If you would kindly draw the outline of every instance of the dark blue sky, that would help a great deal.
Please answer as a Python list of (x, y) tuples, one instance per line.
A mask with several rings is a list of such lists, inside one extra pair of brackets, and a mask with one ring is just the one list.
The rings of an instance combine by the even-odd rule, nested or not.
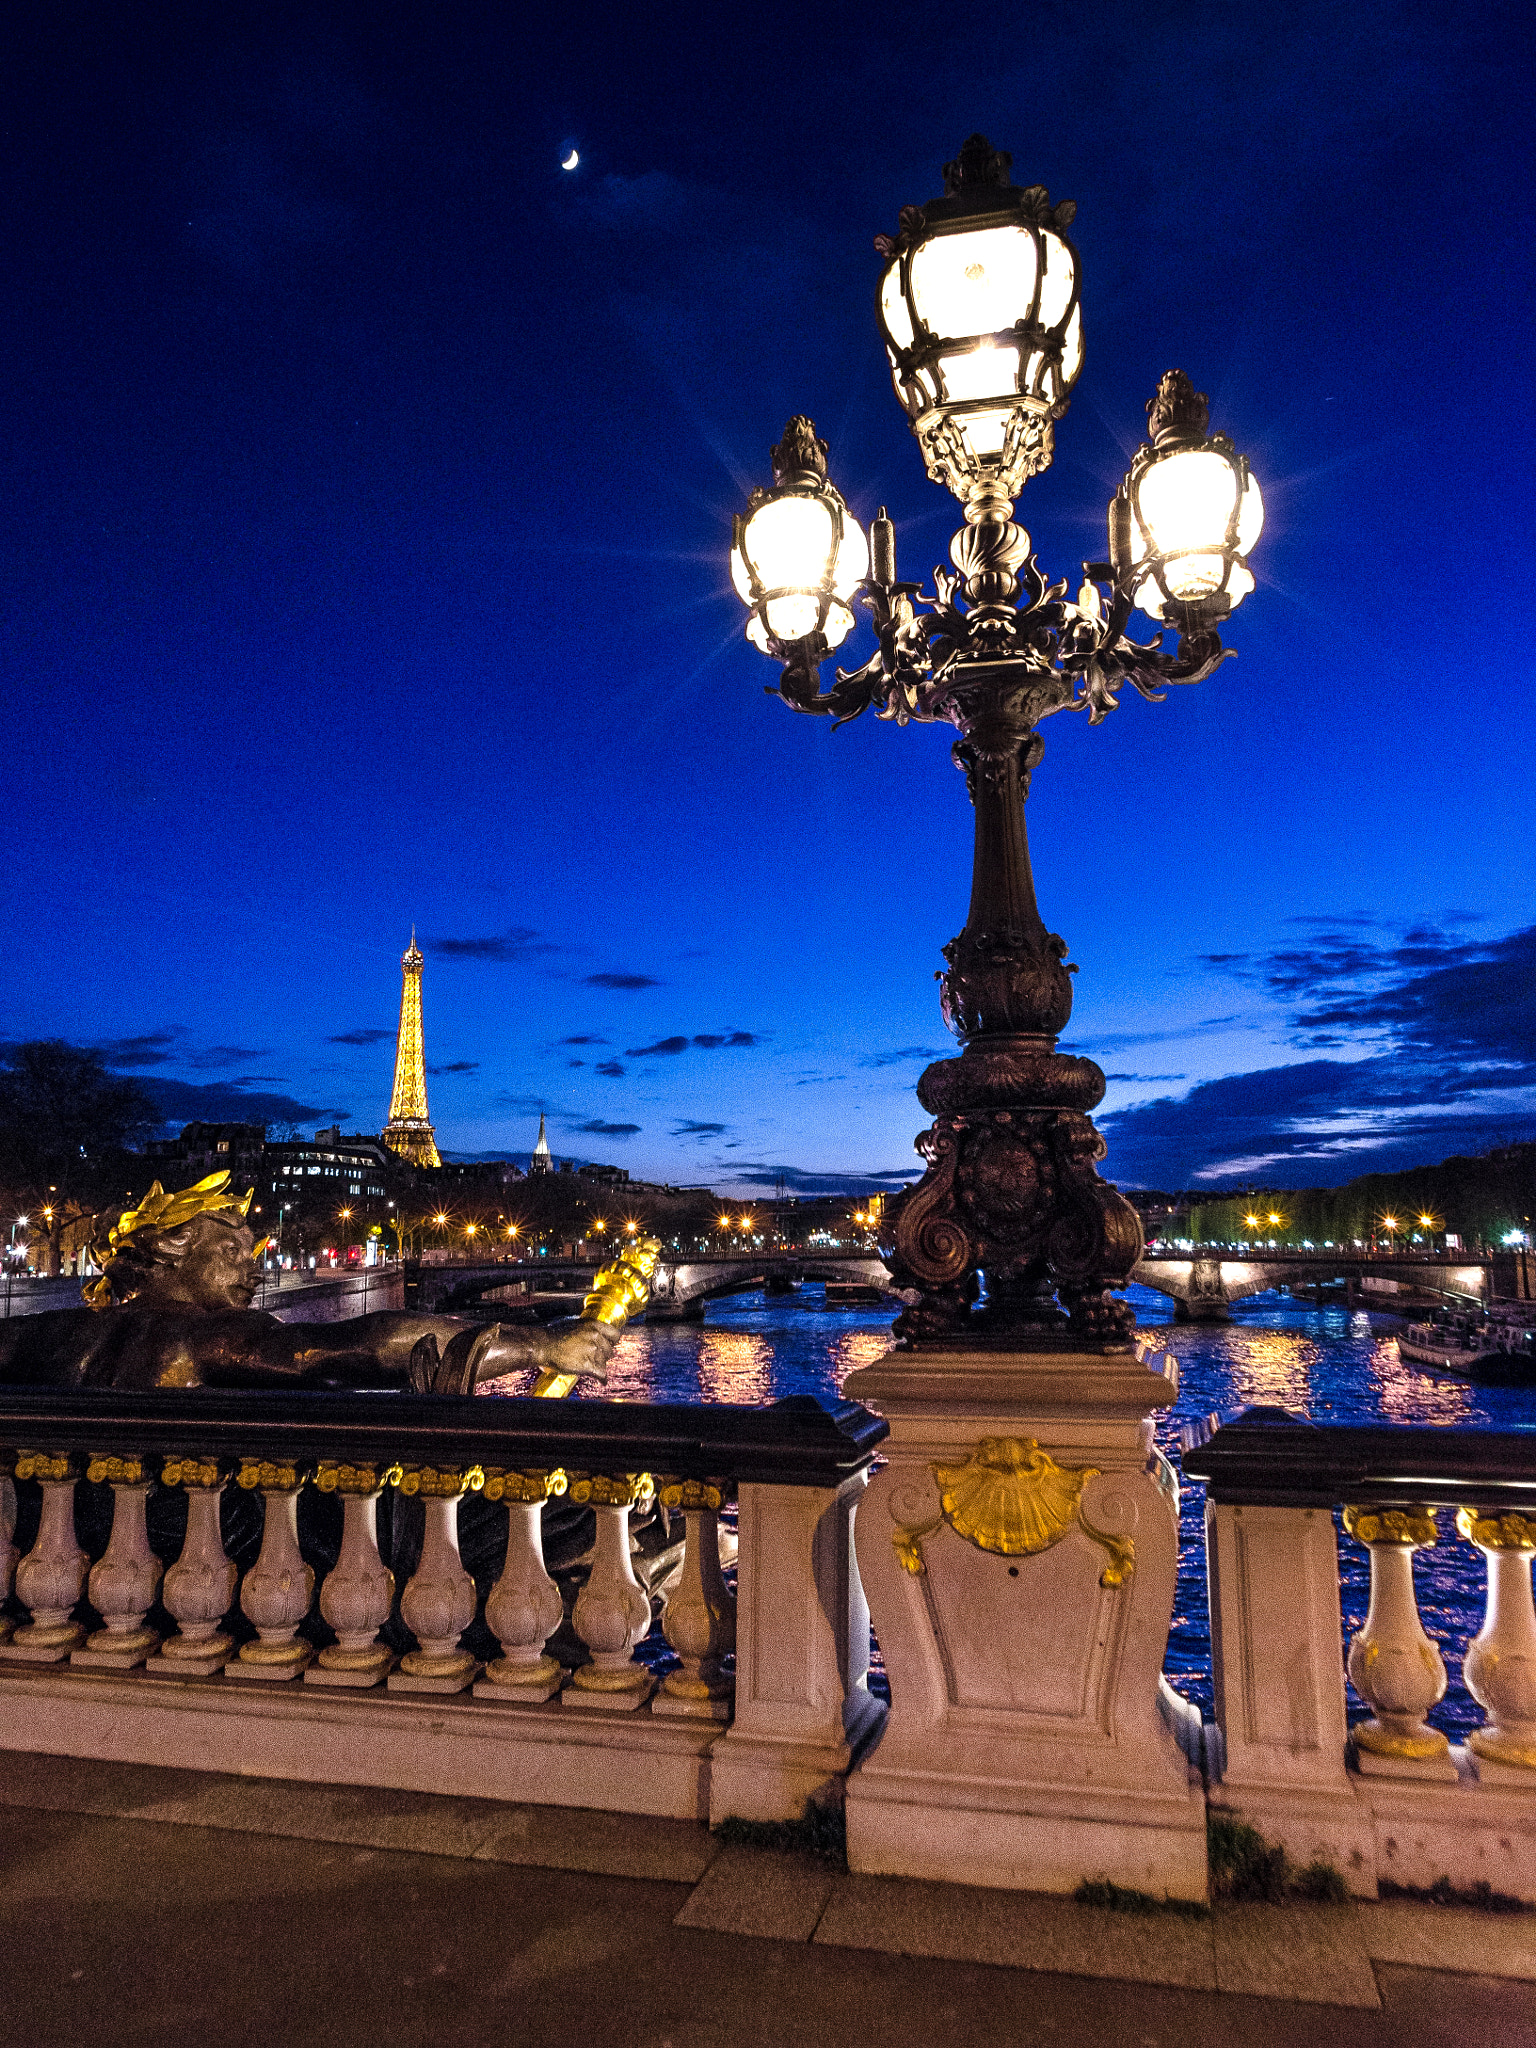
[(1320, 1182), (1536, 1129), (1533, 797), (1536, 715), (1520, 570), (1531, 557), (1530, 47), (1522, 9), (1240, 5), (724, 10), (40, 6), (8, 29), (3, 62), (7, 282), (0, 623), (11, 901), (0, 1032), (97, 1044), (159, 1087), (169, 1113), (383, 1121), (402, 953), (414, 919), (423, 944), (432, 1108), (445, 1150), (528, 1150), (541, 1104), (557, 1151), (745, 1190), (911, 1171), (915, 1074), (945, 1045), (931, 974), (967, 903), (970, 816), (943, 729), (813, 724), (771, 701), (724, 571), (730, 521), (792, 410), (814, 416), (856, 513), (891, 505), (904, 574), (928, 576), (956, 522), (892, 399), (873, 320), (874, 236), (940, 188), (940, 167), (974, 128), (1013, 152), (1015, 178), (1077, 201), (1088, 355), (1052, 468), (1018, 509), (1053, 574), (1103, 554), (1103, 518), (1162, 370), (1186, 367), (1261, 477), (1269, 516), (1228, 665), (1160, 707), (1131, 700), (1101, 728), (1055, 718), (1029, 807), (1041, 906), (1081, 967), (1069, 1041), (1108, 1069), (1109, 1174), (1127, 1183)]

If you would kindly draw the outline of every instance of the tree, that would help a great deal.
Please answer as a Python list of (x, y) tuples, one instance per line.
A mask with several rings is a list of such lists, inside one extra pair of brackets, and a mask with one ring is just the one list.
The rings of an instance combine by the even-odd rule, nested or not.
[(55, 1039), (23, 1042), (0, 1052), (0, 1180), (18, 1204), (44, 1215), (48, 1243), (47, 1270), (59, 1272), (59, 1237), (66, 1222), (121, 1192), (131, 1150), (160, 1126), (163, 1116), (139, 1081), (109, 1073), (100, 1054)]

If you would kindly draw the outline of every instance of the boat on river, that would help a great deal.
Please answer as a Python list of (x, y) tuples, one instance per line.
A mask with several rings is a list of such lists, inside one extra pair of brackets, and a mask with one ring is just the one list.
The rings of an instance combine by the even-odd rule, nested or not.
[(1428, 1321), (1407, 1326), (1396, 1338), (1401, 1356), (1431, 1370), (1473, 1380), (1536, 1387), (1536, 1303), (1509, 1303), (1482, 1310), (1441, 1309)]

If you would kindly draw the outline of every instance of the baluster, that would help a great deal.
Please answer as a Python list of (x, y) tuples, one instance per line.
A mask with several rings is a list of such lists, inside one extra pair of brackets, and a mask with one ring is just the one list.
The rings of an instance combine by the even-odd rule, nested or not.
[(385, 1678), (397, 1660), (391, 1648), (377, 1639), (379, 1630), (388, 1618), (394, 1595), (394, 1575), (381, 1560), (377, 1540), (377, 1503), (384, 1481), (375, 1468), (326, 1462), (318, 1465), (315, 1483), (322, 1493), (341, 1493), (343, 1505), (343, 1538), (337, 1561), (322, 1583), (318, 1602), (322, 1616), (337, 1632), (338, 1642), (319, 1651), (317, 1660), (304, 1671), (305, 1684), (371, 1688)]
[(501, 1643), (502, 1655), (491, 1663), (473, 1690), (479, 1696), (539, 1705), (561, 1689), (568, 1673), (543, 1647), (563, 1620), (563, 1600), (545, 1568), (542, 1546), (542, 1509), (546, 1499), (565, 1493), (568, 1481), (563, 1469), (546, 1472), (492, 1472), (486, 1477), (485, 1498), (506, 1501), (509, 1515), (505, 1565), (486, 1603), (486, 1621)]
[(398, 1484), (405, 1495), (420, 1494), (426, 1514), (421, 1559), (402, 1596), (401, 1611), (405, 1624), (417, 1638), (419, 1647), (403, 1656), (399, 1669), (388, 1674), (388, 1688), (407, 1692), (458, 1693), (472, 1684), (483, 1668), (458, 1640), (474, 1618), (478, 1599), (473, 1579), (461, 1563), (457, 1530), (458, 1506), (464, 1492), (482, 1488), (485, 1474), (478, 1466), (463, 1472), (427, 1467), (404, 1469)]
[(280, 1682), (296, 1678), (313, 1659), (313, 1647), (295, 1633), (308, 1612), (314, 1588), (314, 1573), (301, 1556), (297, 1532), (297, 1502), (304, 1478), (294, 1465), (244, 1459), (235, 1481), (243, 1490), (261, 1489), (264, 1502), (263, 1538), (257, 1562), (247, 1573), (240, 1594), (240, 1607), (258, 1630), (258, 1641), (243, 1643), (237, 1655), (240, 1676)]
[(88, 1560), (76, 1537), (74, 1518), (75, 1469), (68, 1455), (53, 1457), (23, 1451), (16, 1461), (17, 1478), (37, 1477), (42, 1487), (42, 1508), (37, 1538), (30, 1552), (16, 1565), (15, 1593), (32, 1614), (32, 1621), (16, 1630), (11, 1640), (0, 1648), (0, 1660), (46, 1664), (61, 1663), (84, 1638), (85, 1629), (69, 1617), (84, 1587)]
[(88, 1574), (88, 1597), (106, 1624), (70, 1655), (71, 1665), (125, 1671), (141, 1664), (159, 1647), (159, 1632), (144, 1625), (164, 1569), (149, 1548), (145, 1507), (152, 1484), (140, 1458), (95, 1457), (87, 1467), (88, 1482), (111, 1483), (114, 1501), (112, 1525), (107, 1549)]
[[(16, 1526), (17, 1506), (14, 1485), (8, 1473), (0, 1470), (0, 1608), (9, 1596), (19, 1553), (13, 1540)], [(7, 1615), (0, 1611), (0, 1645), (9, 1640), (15, 1624)]]
[(596, 1511), (596, 1547), (590, 1574), (575, 1603), (572, 1624), (591, 1653), (592, 1663), (576, 1668), (572, 1686), (561, 1695), (562, 1704), (631, 1712), (645, 1703), (655, 1688), (655, 1678), (631, 1653), (648, 1632), (651, 1619), (650, 1598), (633, 1573), (629, 1545), (629, 1510), (635, 1505), (650, 1498), (654, 1488), (649, 1473), (616, 1478), (596, 1476), (579, 1479), (570, 1489), (573, 1501), (592, 1504)]
[(180, 1555), (165, 1574), (162, 1602), (178, 1624), (178, 1633), (167, 1639), (145, 1668), (154, 1676), (207, 1677), (217, 1674), (235, 1653), (235, 1639), (218, 1627), (234, 1603), (239, 1570), (224, 1550), (220, 1524), (220, 1507), (228, 1472), (213, 1460), (169, 1459), (162, 1468), (162, 1482), (168, 1486), (180, 1484), (186, 1491), (188, 1510), (186, 1531)]
[(1414, 1552), (1439, 1540), (1433, 1509), (1387, 1510), (1364, 1507), (1345, 1507), (1345, 1530), (1369, 1549), (1371, 1572), (1370, 1604), (1365, 1626), (1351, 1641), (1347, 1669), (1357, 1692), (1375, 1710), (1373, 1719), (1350, 1730), (1361, 1771), (1454, 1780), (1457, 1774), (1444, 1733), (1426, 1726), (1423, 1716), (1444, 1694), (1448, 1677), (1439, 1651), (1423, 1629), (1416, 1602), (1412, 1561)]
[(1496, 1780), (1519, 1773), (1525, 1782), (1536, 1769), (1536, 1613), (1532, 1593), (1532, 1559), (1536, 1552), (1536, 1514), (1482, 1513), (1474, 1508), (1461, 1508), (1456, 1519), (1459, 1532), (1484, 1553), (1487, 1573), (1487, 1594), (1484, 1626), (1465, 1654), (1464, 1676), (1469, 1689), (1490, 1718), (1469, 1737), (1469, 1746), (1480, 1759), (1480, 1776)]
[(681, 1481), (664, 1484), (659, 1497), (664, 1507), (683, 1511), (686, 1523), (686, 1548), (681, 1573), (669, 1592), (662, 1617), (665, 1638), (682, 1660), (682, 1669), (665, 1675), (652, 1705), (652, 1714), (724, 1721), (729, 1719), (732, 1682), (722, 1669), (723, 1658), (735, 1646), (736, 1604), (721, 1572), (718, 1513), (724, 1498), (724, 1487), (718, 1482)]

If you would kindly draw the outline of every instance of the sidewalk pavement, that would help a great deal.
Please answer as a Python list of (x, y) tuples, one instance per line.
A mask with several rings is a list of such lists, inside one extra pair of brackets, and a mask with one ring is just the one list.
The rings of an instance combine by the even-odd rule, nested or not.
[(1536, 2048), (1536, 1918), (1409, 1904), (1219, 1907), (1209, 1919), (1114, 1914), (1056, 1898), (848, 1875), (805, 1857), (722, 1845), (700, 1824), (10, 1753), (0, 1754), (0, 2042), (159, 2044), (172, 2037), (270, 2044), (477, 2044), (644, 2048), (838, 2048), (844, 2043), (893, 2048), (1165, 2048)]

